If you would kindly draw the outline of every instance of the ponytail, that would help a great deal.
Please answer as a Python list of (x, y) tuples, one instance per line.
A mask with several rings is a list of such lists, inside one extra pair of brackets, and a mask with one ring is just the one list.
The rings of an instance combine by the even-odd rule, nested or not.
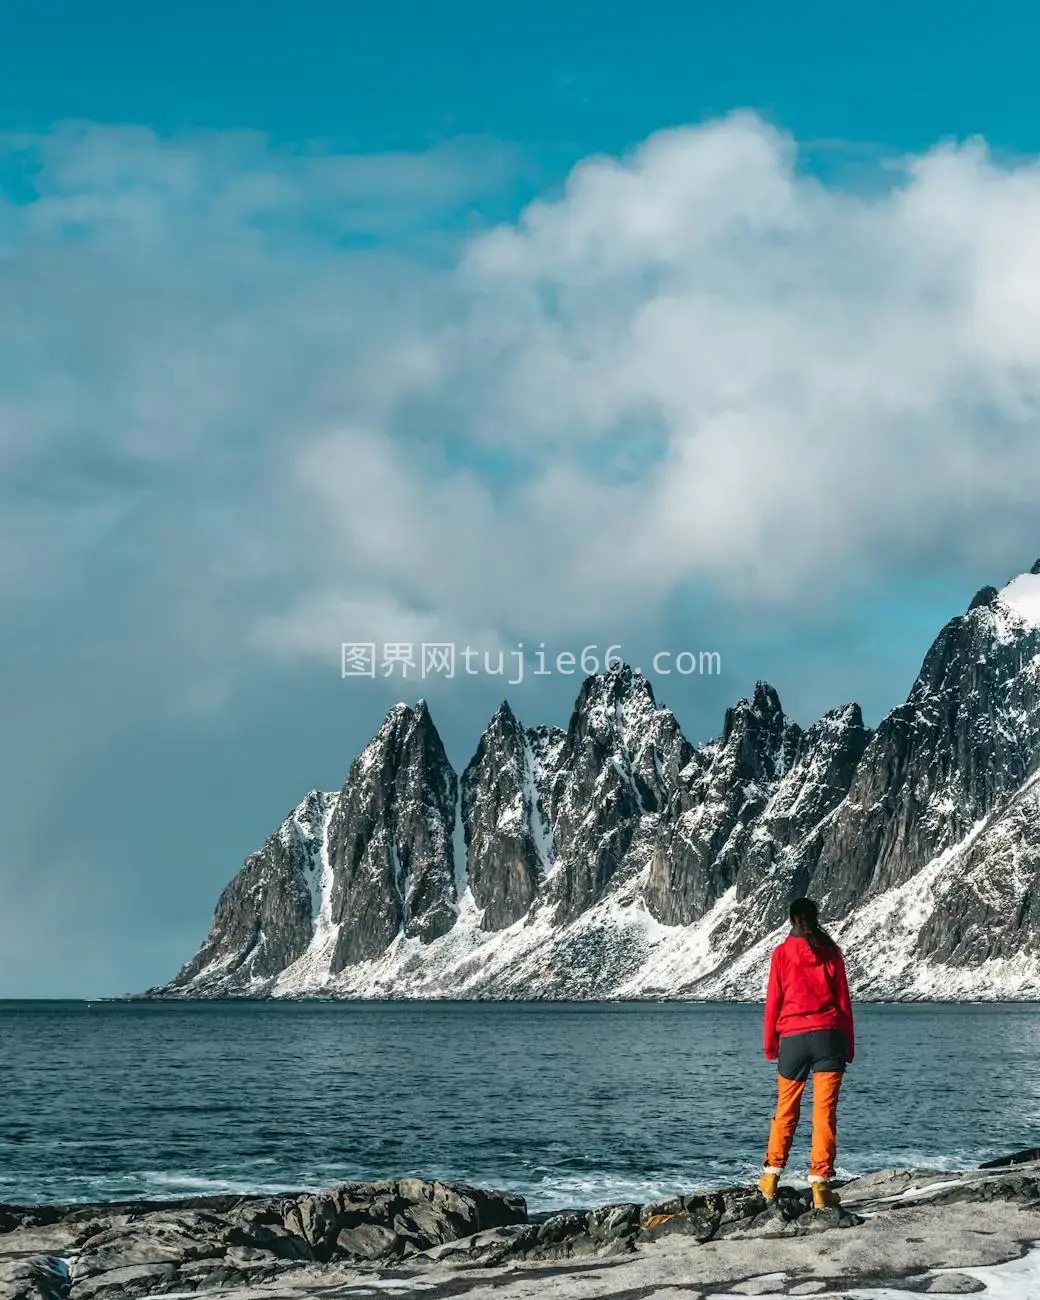
[(806, 939), (815, 954), (821, 961), (841, 952), (838, 945), (820, 924), (818, 917), (818, 906), (813, 900), (806, 898), (797, 898), (790, 905), (790, 920), (795, 933)]

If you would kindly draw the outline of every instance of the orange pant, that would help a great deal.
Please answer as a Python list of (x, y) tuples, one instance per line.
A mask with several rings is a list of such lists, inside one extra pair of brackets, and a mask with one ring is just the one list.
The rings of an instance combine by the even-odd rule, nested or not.
[[(813, 1104), (811, 1161), (809, 1169), (809, 1181), (822, 1181), (833, 1177), (836, 1154), (838, 1094), (843, 1076), (841, 1072), (814, 1072), (813, 1077)], [(778, 1076), (778, 1104), (772, 1123), (764, 1165), (767, 1171), (780, 1172), (786, 1165), (799, 1119), (805, 1083)]]

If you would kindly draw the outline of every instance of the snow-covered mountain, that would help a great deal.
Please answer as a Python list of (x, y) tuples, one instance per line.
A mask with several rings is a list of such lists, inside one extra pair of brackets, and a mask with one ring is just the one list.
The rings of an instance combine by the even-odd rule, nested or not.
[(774, 689), (763, 683), (727, 712), (720, 737), (698, 748), (687, 742), (672, 711), (657, 706), (649, 682), (624, 665), (585, 679), (567, 729), (523, 726), (506, 702), (492, 718), (460, 780), (451, 768), (426, 703), (395, 706), (336, 794), (311, 791), (223, 891), (203, 947), (174, 980), (151, 995), (517, 998), (760, 998), (771, 948), (785, 932), (787, 903), (797, 894), (813, 895), (845, 948), (855, 994), (870, 998), (1040, 998), (1040, 563), (1000, 591), (987, 587), (939, 633), (908, 696), (872, 733), (855, 703), (834, 710), (804, 730), (786, 716)]

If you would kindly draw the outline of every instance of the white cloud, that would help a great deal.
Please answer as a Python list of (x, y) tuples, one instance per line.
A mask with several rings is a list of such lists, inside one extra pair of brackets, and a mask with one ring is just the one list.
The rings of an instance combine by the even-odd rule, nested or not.
[[(847, 607), (894, 575), (967, 572), (998, 582), (1032, 563), (1040, 482), (1040, 170), (1035, 160), (995, 161), (978, 142), (893, 162), (890, 184), (843, 190), (805, 175), (793, 140), (745, 114), (655, 136), (625, 159), (587, 159), (560, 191), (492, 230), (485, 214), (506, 208), (519, 163), (514, 151), (476, 140), (414, 156), (358, 158), (326, 144), (283, 150), (246, 131), (162, 139), (147, 131), (76, 124), (0, 142), (0, 680), (5, 742), (0, 816), (10, 831), (0, 880), (26, 938), (10, 958), (23, 966), (90, 896), (101, 899), (61, 962), (109, 982), (100, 939), (139, 925), (144, 949), (191, 878), (200, 930), (216, 885), (266, 830), (274, 786), (335, 778), (311, 772), (311, 749), (335, 751), (334, 774), (373, 731), (383, 696), (335, 695), (341, 640), (451, 640), (487, 651), (544, 640), (551, 651), (597, 644), (710, 648), (666, 613), (673, 591), (686, 581), (714, 588), (733, 604), (733, 645), (750, 661), (748, 625), (805, 627), (809, 605)], [(914, 670), (904, 659), (927, 634), (908, 619), (890, 638), (869, 636), (840, 666), (817, 644), (798, 708), (830, 707), (853, 691), (894, 699)], [(488, 716), (477, 687), (443, 709), (465, 747)], [(571, 683), (546, 678), (523, 700), (533, 722), (557, 716)], [(305, 680), (315, 717), (286, 749), (283, 710)], [(698, 734), (712, 734), (707, 684), (685, 697)], [(768, 672), (807, 646), (794, 632), (773, 654)], [(246, 838), (221, 833), (251, 801)], [(122, 882), (94, 895), (93, 878)]]
[[(1040, 475), (1040, 167), (1032, 160), (996, 163), (978, 141), (898, 161), (889, 188), (862, 194), (828, 187), (799, 170), (796, 142), (747, 113), (698, 127), (660, 133), (625, 158), (583, 161), (556, 198), (536, 200), (512, 224), (461, 236), (453, 263), (351, 238), (435, 227), (507, 179), (513, 155), (476, 142), (417, 157), (366, 159), (320, 149), (276, 150), (254, 133), (211, 133), (169, 142), (144, 131), (73, 125), (6, 147), (30, 158), (35, 201), (0, 206), (0, 451), (22, 514), (47, 521), (45, 545), (28, 519), (22, 535), (40, 557), (26, 590), (36, 602), (61, 588), (63, 571), (111, 590), (113, 554), (134, 557), (164, 609), (164, 636), (185, 638), (205, 660), (260, 644), (284, 653), (318, 653), (340, 609), (372, 608), (420, 624), (511, 637), (534, 624), (547, 637), (618, 616), (650, 618), (677, 585), (692, 579), (722, 585), (736, 602), (824, 600), (891, 568), (985, 554), (999, 567), (1028, 558)], [(7, 564), (2, 574), (15, 601), (27, 567)], [(74, 510), (52, 499), (60, 483), (77, 498)]]

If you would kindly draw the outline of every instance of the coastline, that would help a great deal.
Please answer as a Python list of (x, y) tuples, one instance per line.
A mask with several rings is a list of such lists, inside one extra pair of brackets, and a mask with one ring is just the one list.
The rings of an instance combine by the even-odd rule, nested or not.
[(641, 1205), (626, 1203), (532, 1215), (521, 1197), (454, 1183), (401, 1179), (274, 1196), (216, 1196), (100, 1205), (0, 1206), (0, 1288), (14, 1300), (120, 1300), (149, 1295), (219, 1295), (229, 1300), (300, 1300), (304, 1297), (393, 1294), (514, 1298), (542, 1295), (549, 1279), (559, 1300), (666, 1297), (832, 1295), (878, 1296), (983, 1293), (989, 1286), (978, 1270), (1011, 1270), (992, 1277), (999, 1296), (1036, 1295), (1040, 1279), (1040, 1151), (1030, 1149), (969, 1171), (884, 1170), (844, 1182), (840, 1209), (811, 1211), (807, 1192), (782, 1186), (777, 1202), (768, 1207), (755, 1188), (745, 1186), (672, 1197)]
[[(518, 997), (400, 995), (388, 996), (326, 993), (291, 993), (287, 994), (230, 992), (216, 994), (147, 992), (89, 996), (9, 997), (0, 999), (0, 1005), (209, 1005), (224, 1003), (237, 1005), (253, 1003), (273, 1005), (296, 1004), (484, 1006), (572, 1006), (579, 1007), (646, 1005), (650, 1006), (763, 1007), (765, 999), (678, 996), (580, 997)], [(855, 1003), (873, 1007), (918, 1005), (931, 1007), (1040, 1006), (1040, 997), (1022, 997), (1009, 995), (935, 998), (922, 995), (876, 997), (856, 996)]]

